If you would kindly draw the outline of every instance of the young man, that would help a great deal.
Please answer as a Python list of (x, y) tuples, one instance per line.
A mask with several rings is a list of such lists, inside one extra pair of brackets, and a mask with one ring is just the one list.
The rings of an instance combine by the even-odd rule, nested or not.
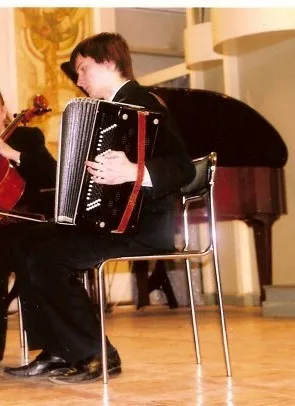
[[(36, 226), (20, 240), (14, 252), (15, 262), (14, 268), (19, 281), (20, 296), (23, 304), (24, 314), (24, 324), (27, 332), (30, 349), (43, 349), (37, 358), (26, 366), (15, 368), (5, 368), (6, 373), (16, 376), (28, 377), (51, 373), (50, 380), (56, 383), (69, 384), (95, 380), (101, 377), (102, 371), (101, 357), (100, 324), (86, 291), (76, 277), (79, 272), (96, 266), (102, 259), (126, 255), (137, 255), (153, 253), (174, 249), (174, 213), (175, 195), (182, 186), (192, 181), (195, 174), (195, 169), (167, 109), (158, 101), (156, 97), (137, 84), (134, 79), (130, 54), (127, 42), (117, 33), (102, 33), (86, 39), (76, 46), (71, 55), (71, 65), (78, 76), (78, 83), (92, 98), (102, 98), (109, 101), (121, 102), (143, 106), (151, 110), (163, 112), (166, 117), (165, 124), (158, 135), (152, 158), (145, 163), (145, 171), (142, 186), (144, 190), (144, 199), (137, 235), (113, 234), (101, 234), (97, 231), (87, 231), (79, 227), (49, 224)], [(137, 164), (130, 162), (123, 151), (112, 151), (105, 156), (97, 155), (94, 162), (86, 162), (87, 169), (92, 175), (95, 183), (111, 185), (135, 181), (137, 176)], [(118, 352), (107, 339), (108, 353), (108, 370), (110, 375), (121, 373), (121, 362)]]

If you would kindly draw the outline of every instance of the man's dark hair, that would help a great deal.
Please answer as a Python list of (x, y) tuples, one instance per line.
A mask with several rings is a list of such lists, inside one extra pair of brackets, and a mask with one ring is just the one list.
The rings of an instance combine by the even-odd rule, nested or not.
[(98, 63), (102, 63), (105, 61), (111, 61), (115, 63), (117, 70), (121, 72), (122, 77), (127, 79), (134, 80), (134, 77), (132, 64), (129, 47), (125, 39), (120, 34), (116, 33), (102, 32), (102, 33), (86, 38), (77, 45), (72, 52), (70, 58), (70, 63), (73, 70), (75, 71), (75, 65), (78, 55), (85, 57), (91, 57)]

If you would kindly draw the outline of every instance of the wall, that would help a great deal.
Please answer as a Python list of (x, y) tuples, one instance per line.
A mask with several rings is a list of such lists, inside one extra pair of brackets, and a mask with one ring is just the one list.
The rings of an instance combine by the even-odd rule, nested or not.
[(4, 97), (8, 107), (11, 112), (17, 111), (18, 105), (17, 82), (17, 71), (16, 56), (15, 37), (14, 14), (14, 10), (10, 8), (0, 8), (0, 51), (2, 56), (0, 72), (0, 89)]
[(182, 13), (163, 10), (115, 8), (116, 30), (126, 38), (131, 50), (135, 76), (137, 77), (162, 69), (173, 66), (183, 61), (183, 46), (182, 35), (185, 25), (185, 15), (183, 11)]
[(92, 32), (91, 15), (90, 9), (76, 8), (64, 8), (16, 8), (14, 12), (15, 20), (16, 47), (19, 109), (31, 108), (33, 96), (40, 94), (45, 96), (52, 111), (38, 119), (38, 125), (46, 135), (47, 144), (52, 153), (56, 156), (60, 122), (60, 116), (67, 101), (71, 98), (82, 94), (67, 77), (60, 68), (61, 63), (67, 61), (71, 51), (76, 44)]
[[(60, 117), (66, 103), (70, 98), (83, 95), (79, 89), (72, 83), (60, 69), (60, 64), (68, 59), (71, 51), (80, 40), (95, 32), (106, 31), (119, 31), (130, 43), (136, 76), (177, 64), (183, 60), (182, 38), (177, 34), (183, 30), (185, 22), (184, 13), (178, 13), (163, 10), (159, 11), (119, 8), (113, 9), (109, 8), (36, 8), (26, 7), (22, 8), (0, 8), (0, 49), (3, 56), (1, 67), (0, 87), (12, 114), (22, 109), (32, 108), (33, 98), (36, 94), (41, 94), (46, 97), (52, 112), (36, 119), (30, 124), (39, 126), (45, 133), (47, 145), (56, 157)], [(165, 34), (161, 33), (165, 25)]]

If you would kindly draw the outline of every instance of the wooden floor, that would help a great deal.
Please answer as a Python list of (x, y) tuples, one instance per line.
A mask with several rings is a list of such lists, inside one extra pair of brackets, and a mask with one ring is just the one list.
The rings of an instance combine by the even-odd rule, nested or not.
[[(221, 343), (218, 313), (216, 308), (200, 308), (198, 313), (202, 360), (202, 366), (196, 366), (193, 347), (189, 313), (187, 308), (171, 310), (165, 307), (150, 307), (141, 312), (136, 312), (132, 306), (116, 308), (113, 314), (107, 316), (107, 328), (109, 337), (120, 353), (123, 364), (123, 374), (109, 381), (108, 389), (100, 382), (68, 386), (58, 386), (44, 379), (15, 379), (3, 374), (2, 369), (5, 365), (17, 365), (21, 362), (18, 335), (17, 314), (10, 316), (9, 323), (8, 341), (5, 358), (0, 364), (1, 370), (0, 405), (61, 406), (158, 406), (183, 405), (187, 406), (252, 405), (259, 406), (286, 405), (291, 406), (295, 404), (295, 319), (268, 319), (261, 317), (261, 308), (242, 308), (226, 307), (226, 313), (233, 375), (231, 379), (225, 377), (225, 368)], [(32, 359), (38, 353), (31, 353)]]

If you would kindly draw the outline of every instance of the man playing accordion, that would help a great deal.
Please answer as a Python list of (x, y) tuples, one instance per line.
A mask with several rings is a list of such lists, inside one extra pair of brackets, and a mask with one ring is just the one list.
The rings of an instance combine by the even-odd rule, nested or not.
[[(118, 33), (101, 33), (84, 40), (76, 46), (71, 55), (70, 62), (78, 77), (77, 84), (83, 88), (91, 98), (140, 106), (163, 114), (165, 118), (164, 123), (159, 129), (152, 156), (145, 161), (141, 186), (143, 197), (141, 212), (136, 233), (105, 233), (96, 228), (55, 224), (41, 224), (34, 226), (19, 239), (14, 252), (14, 271), (17, 275), (24, 322), (30, 350), (42, 349), (37, 358), (24, 367), (5, 367), (6, 374), (27, 378), (46, 374), (53, 383), (70, 384), (100, 379), (102, 373), (100, 331), (99, 321), (87, 293), (77, 277), (83, 270), (92, 268), (104, 259), (118, 256), (151, 254), (174, 249), (174, 212), (176, 195), (180, 188), (194, 179), (195, 170), (180, 135), (166, 107), (152, 94), (138, 84), (134, 78), (130, 53), (127, 43)], [(138, 163), (130, 161), (124, 151), (111, 150), (107, 153), (95, 155), (95, 159), (86, 161), (85, 165), (93, 183), (102, 185), (135, 184), (138, 174)], [(108, 355), (108, 375), (120, 374), (121, 370), (121, 360), (115, 347), (107, 339)]]

